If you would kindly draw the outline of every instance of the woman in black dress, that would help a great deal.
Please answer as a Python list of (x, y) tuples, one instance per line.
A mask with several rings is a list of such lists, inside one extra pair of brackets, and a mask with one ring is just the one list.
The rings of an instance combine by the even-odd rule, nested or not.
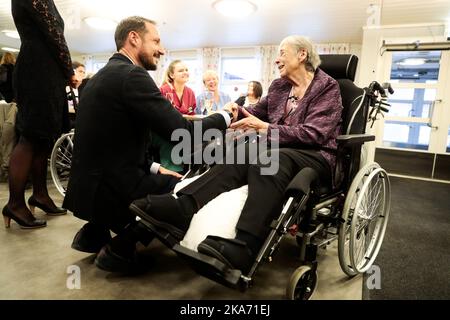
[[(69, 51), (64, 36), (64, 23), (54, 4), (53, 0), (12, 0), (12, 15), (21, 39), (21, 46), (14, 71), (13, 82), (18, 108), (16, 127), (19, 137), (18, 143), (11, 154), (9, 172), (9, 186), (10, 196), (7, 204), (2, 211), (7, 228), (12, 218), (23, 228), (34, 228), (46, 226), (46, 221), (37, 219), (33, 216), (32, 212), (36, 206), (50, 215), (58, 215), (66, 213), (64, 209), (58, 208), (49, 196), (46, 183), (47, 179), (47, 160), (55, 139), (68, 128), (68, 114), (65, 87), (69, 81), (72, 86), (75, 80)], [(31, 174), (33, 186), (33, 194), (28, 200), (31, 212), (26, 205), (24, 195), (27, 178)]]

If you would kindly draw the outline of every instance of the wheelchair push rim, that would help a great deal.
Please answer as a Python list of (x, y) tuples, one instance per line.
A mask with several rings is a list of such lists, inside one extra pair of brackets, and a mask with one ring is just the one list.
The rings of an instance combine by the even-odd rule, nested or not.
[[(382, 243), (388, 219), (390, 204), (390, 184), (386, 172), (375, 162), (366, 165), (357, 173), (348, 191), (342, 214), (343, 223), (340, 225), (338, 246), (339, 260), (342, 270), (349, 276), (353, 276), (359, 273), (365, 272), (371, 265), (375, 259)], [(377, 199), (374, 197), (370, 198), (377, 185), (378, 181), (379, 199), (383, 204), (378, 207), (382, 210), (373, 210), (373, 207), (367, 207), (368, 203), (372, 203), (364, 200)], [(365, 247), (368, 250), (361, 250), (360, 244), (365, 238), (361, 238), (362, 231), (367, 232), (371, 226), (372, 229), (372, 237)]]
[(69, 133), (63, 134), (56, 142), (52, 150), (50, 158), (50, 170), (53, 182), (56, 188), (61, 195), (64, 196), (66, 191), (67, 186), (69, 179), (72, 158), (73, 146), (73, 139), (74, 133), (70, 131)]
[(384, 236), (389, 216), (390, 206), (390, 185), (388, 176), (385, 170), (379, 167), (373, 167), (373, 171), (368, 175), (358, 196), (353, 215), (350, 233), (350, 258), (353, 268), (359, 273), (364, 273), (371, 267), (380, 249)]
[(357, 275), (358, 273), (352, 265), (350, 257), (351, 254), (350, 249), (350, 244), (351, 236), (350, 232), (354, 209), (357, 201), (359, 191), (360, 191), (364, 183), (364, 178), (369, 171), (380, 166), (376, 163), (371, 163), (359, 170), (355, 176), (347, 193), (342, 213), (342, 222), (339, 227), (338, 249), (339, 261), (342, 270), (350, 277)]

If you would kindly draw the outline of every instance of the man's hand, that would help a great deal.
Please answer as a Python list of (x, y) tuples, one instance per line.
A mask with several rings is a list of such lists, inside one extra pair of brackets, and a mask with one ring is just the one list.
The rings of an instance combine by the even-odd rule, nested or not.
[(245, 118), (231, 124), (230, 128), (231, 128), (239, 130), (255, 130), (259, 132), (264, 133), (266, 132), (269, 126), (269, 123), (263, 121), (252, 115), (244, 108), (242, 108), (242, 113), (244, 114)]
[(161, 166), (160, 165), (158, 173), (159, 172), (161, 174), (167, 175), (171, 175), (177, 178), (182, 178), (182, 175), (178, 173), (167, 169)]
[(238, 116), (238, 113), (239, 107), (236, 103), (232, 102), (228, 102), (230, 103), (225, 104), (223, 108), (223, 110), (231, 112), (233, 115), (233, 122), (237, 120)]

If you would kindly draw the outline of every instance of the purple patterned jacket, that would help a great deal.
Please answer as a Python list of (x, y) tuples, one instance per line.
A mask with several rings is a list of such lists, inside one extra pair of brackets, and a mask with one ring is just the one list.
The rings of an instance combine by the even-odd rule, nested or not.
[(336, 137), (341, 133), (341, 121), (342, 105), (340, 91), (337, 81), (332, 78), (320, 69), (316, 69), (314, 77), (303, 98), (297, 102), (298, 104), (297, 108), (291, 113), (287, 119), (283, 119), (284, 117), (286, 104), (293, 84), (282, 78), (274, 80), (269, 87), (268, 94), (256, 106), (246, 109), (252, 114), (260, 119), (269, 123), (268, 135), (270, 139), (271, 131), (275, 129), (279, 130), (279, 147), (303, 148), (314, 149), (318, 150), (327, 161), (334, 172), (336, 159), (335, 154), (337, 147)]

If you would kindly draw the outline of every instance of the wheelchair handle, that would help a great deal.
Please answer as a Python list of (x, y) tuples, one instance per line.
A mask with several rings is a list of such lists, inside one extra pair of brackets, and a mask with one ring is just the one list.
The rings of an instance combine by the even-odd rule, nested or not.
[(394, 90), (389, 82), (384, 82), (386, 83), (383, 83), (382, 87), (385, 89), (387, 89), (390, 95), (391, 93), (391, 96), (394, 92)]
[(387, 97), (386, 92), (382, 85), (376, 81), (374, 81), (369, 85), (369, 89), (370, 93), (374, 94), (376, 90), (377, 91), (378, 91), (382, 97)]

